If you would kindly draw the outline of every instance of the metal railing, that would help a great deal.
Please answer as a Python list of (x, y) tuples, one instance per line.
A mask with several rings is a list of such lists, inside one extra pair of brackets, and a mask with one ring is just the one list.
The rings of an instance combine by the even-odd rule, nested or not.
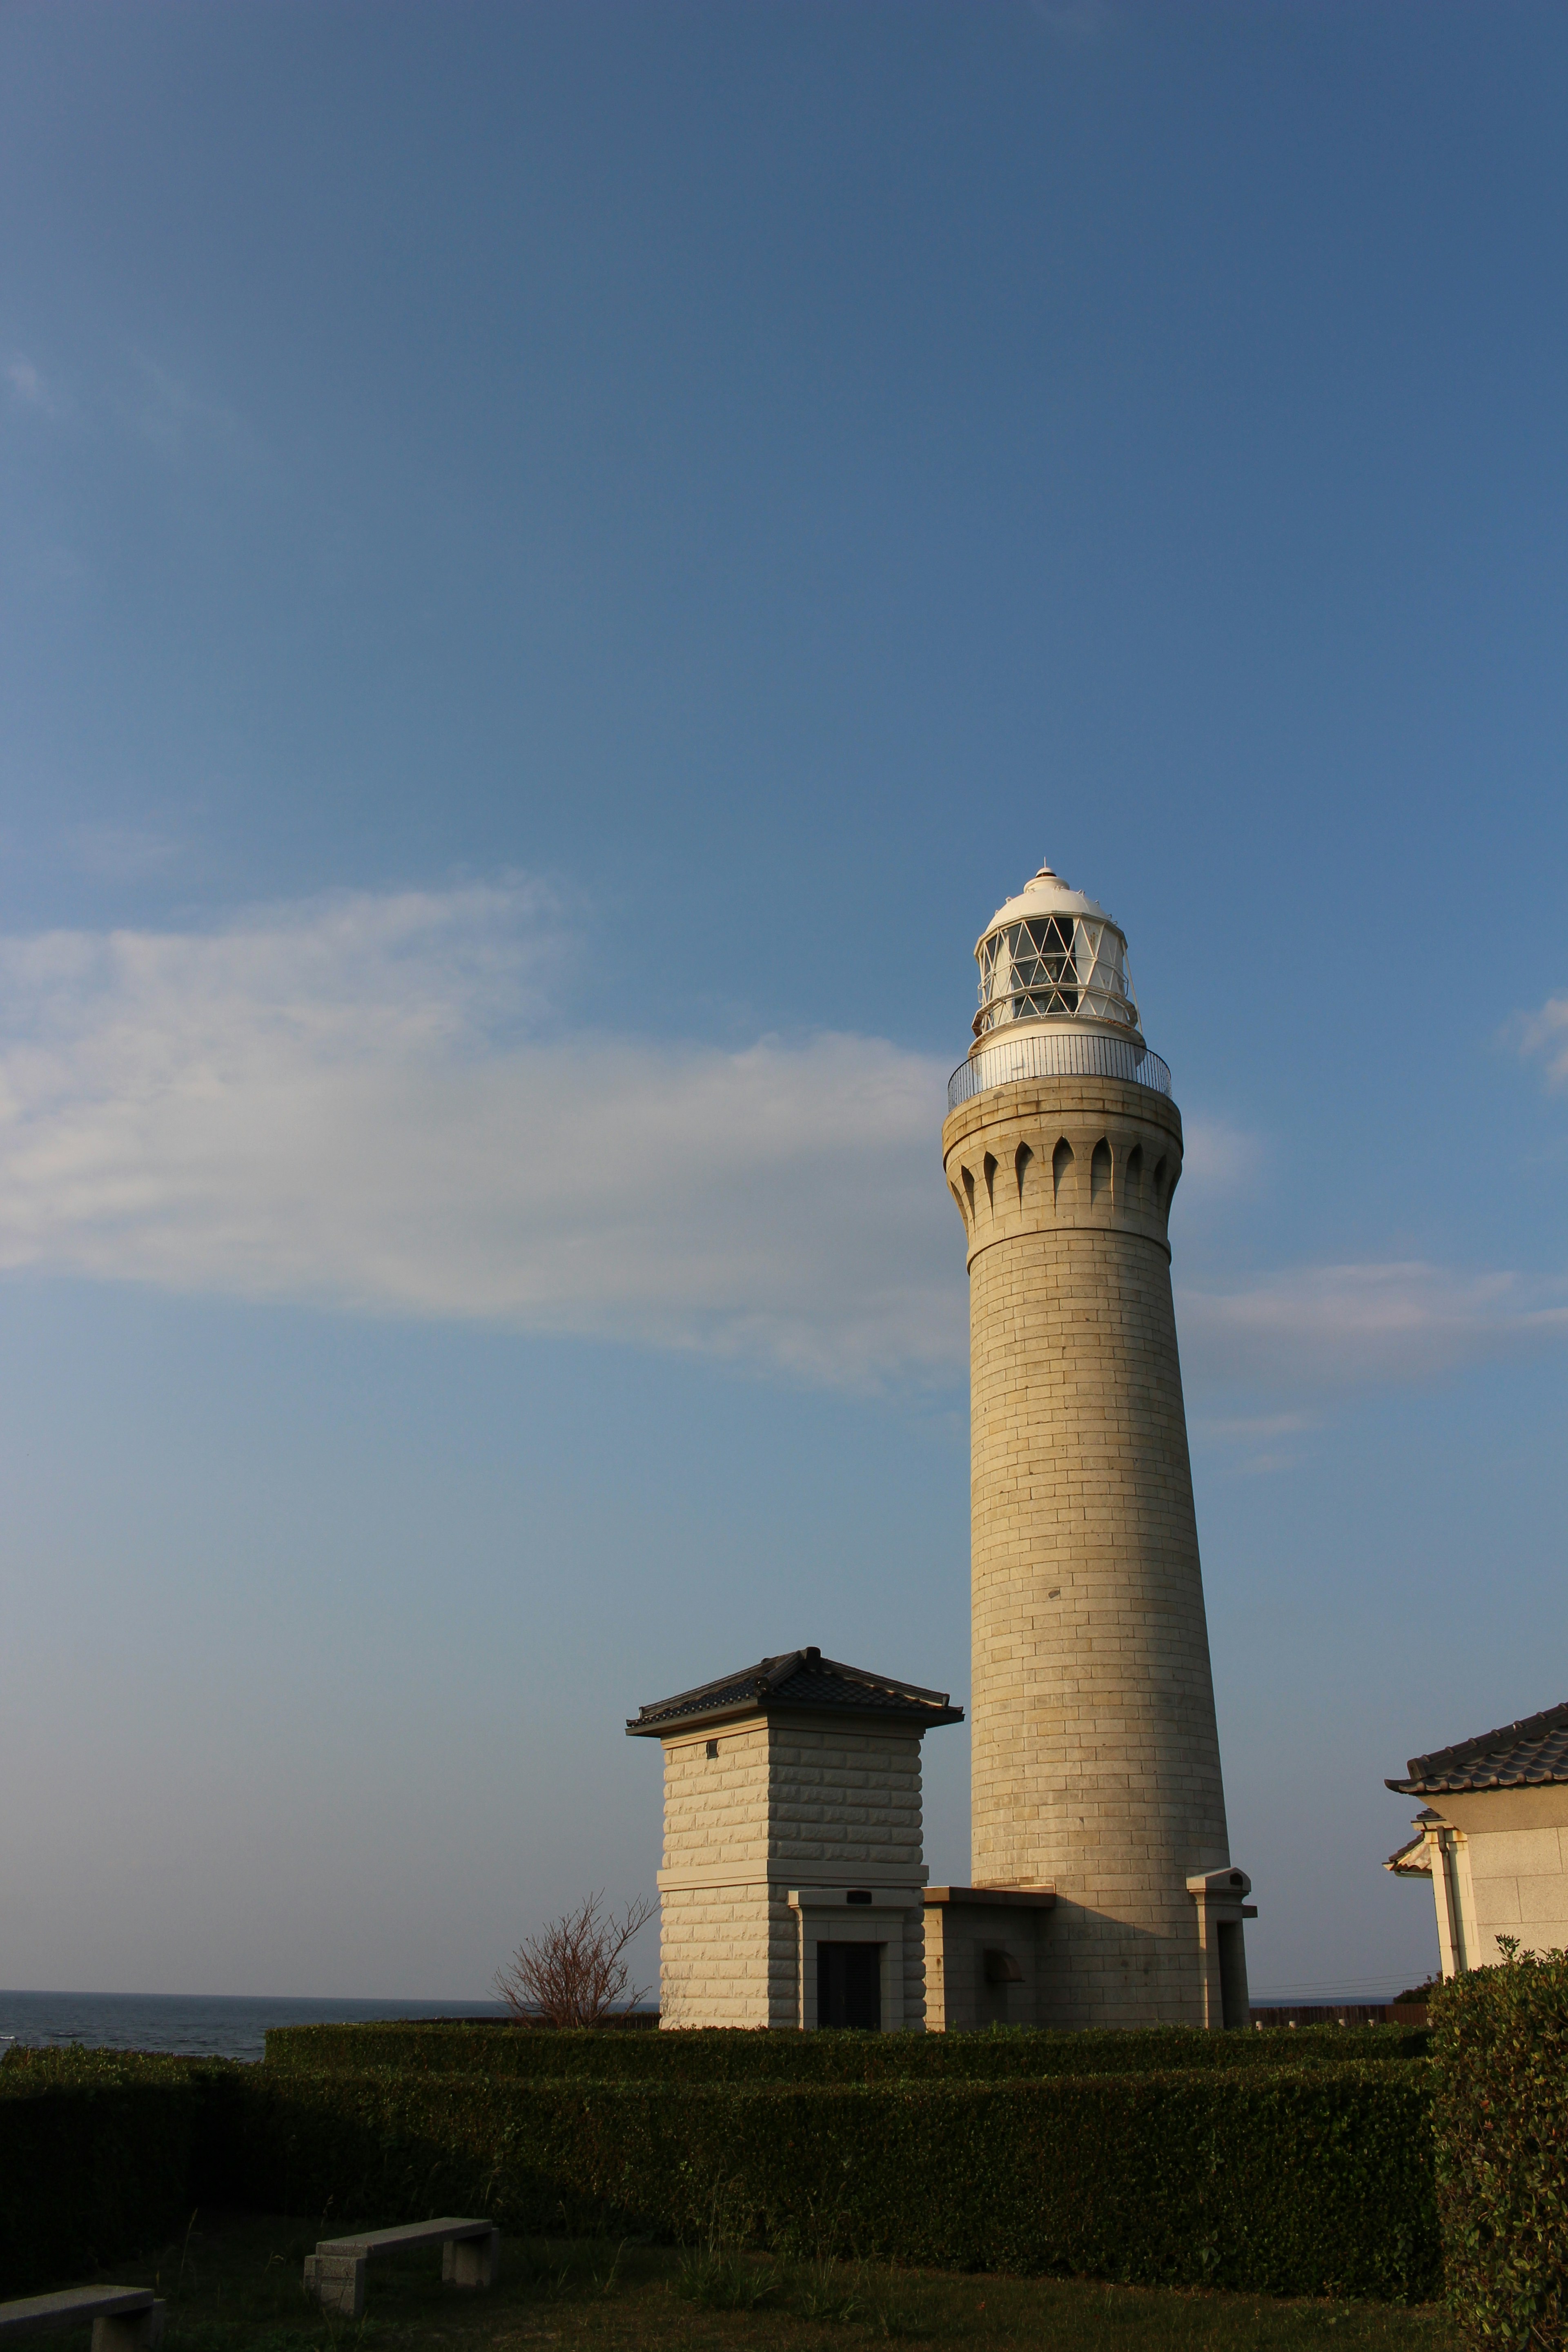
[(959, 1066), (948, 1082), (949, 1111), (984, 1089), (1019, 1080), (1064, 1076), (1100, 1076), (1141, 1085), (1169, 1097), (1172, 1075), (1163, 1058), (1140, 1044), (1095, 1032), (1077, 1032), (1067, 1028), (1040, 1030), (985, 1046)]

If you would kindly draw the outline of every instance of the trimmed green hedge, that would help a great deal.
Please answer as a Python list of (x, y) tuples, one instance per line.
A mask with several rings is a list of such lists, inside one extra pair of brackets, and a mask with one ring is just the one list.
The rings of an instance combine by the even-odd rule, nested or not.
[(1470, 2339), (1505, 2352), (1545, 2352), (1568, 2344), (1568, 1955), (1559, 1949), (1542, 1957), (1514, 1954), (1499, 1967), (1477, 1969), (1446, 1982), (1432, 1997), (1436, 2176), (1448, 2302)]
[(677, 2240), (718, 2227), (738, 2241), (942, 2267), (1078, 2274), (1149, 2284), (1226, 2285), (1282, 2294), (1342, 2294), (1405, 2301), (1433, 2294), (1438, 2276), (1426, 2067), (1355, 2064), (1153, 2073), (1010, 2082), (797, 2086), (525, 2082), (495, 2074), (385, 2071), (311, 2074), (275, 2066), (205, 2070), (209, 2097), (223, 2106), (226, 2168), (206, 2185), (212, 2200), (321, 2217), (333, 2227), (466, 2210), (492, 2215), (510, 2231), (638, 2230)]
[(956, 2034), (790, 2033), (719, 2030), (635, 2033), (379, 2022), (306, 2025), (269, 2029), (265, 2044), (268, 2067), (313, 2073), (392, 2067), (409, 2074), (474, 2073), (527, 2080), (816, 2084), (935, 2080), (956, 2082), (1209, 2068), (1230, 2070), (1424, 2057), (1431, 2037), (1422, 2028), (1333, 2026), (1219, 2034), (1179, 2027), (1077, 2032), (1016, 2030)]
[[(93, 2266), (166, 2242), (196, 2206), (293, 2212), (335, 2230), (466, 2209), (492, 2214), (510, 2231), (639, 2231), (671, 2241), (718, 2230), (739, 2242), (930, 2265), (1402, 2300), (1428, 2296), (1438, 2283), (1428, 2067), (1421, 2063), (1226, 2064), (1001, 2080), (757, 2083), (550, 2080), (450, 2069), (330, 2072), (59, 2052), (14, 2053), (0, 2068), (0, 2294), (79, 2280)], [(1015, 2036), (975, 2037), (971, 2048), (1005, 2047)], [(885, 2037), (905, 2053), (926, 2046), (918, 2037)], [(1248, 2046), (1245, 2037), (1215, 2037), (1205, 2048)], [(1152, 2037), (1117, 2035), (1122, 2053)], [(852, 2036), (811, 2038), (847, 2050)]]
[(86, 2278), (93, 2269), (144, 2250), (172, 2235), (186, 2220), (202, 2093), (180, 2063), (122, 2057), (111, 2053), (13, 2050), (0, 2063), (0, 2299)]

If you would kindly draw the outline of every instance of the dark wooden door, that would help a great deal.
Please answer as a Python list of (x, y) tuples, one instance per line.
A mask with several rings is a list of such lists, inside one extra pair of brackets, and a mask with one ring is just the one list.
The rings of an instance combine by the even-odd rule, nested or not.
[(817, 1944), (817, 2015), (819, 2026), (881, 2030), (880, 1980), (882, 1947), (878, 1943), (826, 1941)]

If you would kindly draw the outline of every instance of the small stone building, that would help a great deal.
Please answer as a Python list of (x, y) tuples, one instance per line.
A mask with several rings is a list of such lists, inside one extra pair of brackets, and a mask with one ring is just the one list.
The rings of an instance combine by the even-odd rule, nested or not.
[(1048, 1994), (1047, 1931), (1056, 1899), (1054, 1888), (991, 1888), (949, 1885), (925, 1889), (926, 2024), (931, 2031), (971, 2031), (999, 2025), (1037, 2026), (1055, 2022)]
[(813, 1647), (773, 1657), (644, 1708), (626, 1726), (629, 1736), (658, 1738), (664, 1750), (664, 1865), (658, 1876), (661, 1906), (660, 2024), (807, 2029), (828, 2025), (922, 2030), (925, 2021), (921, 1739), (930, 1727), (963, 1720), (946, 1695), (832, 1661)]
[(1515, 1937), (1523, 1949), (1544, 1950), (1568, 1946), (1568, 1706), (1566, 1703), (1454, 1746), (1409, 1759), (1406, 1778), (1386, 1781), (1391, 1790), (1427, 1800), (1413, 1824), (1415, 1833), (1384, 1865), (1398, 1875), (1426, 1879), (1433, 1888), (1443, 1977), (1500, 1961), (1499, 1935)]

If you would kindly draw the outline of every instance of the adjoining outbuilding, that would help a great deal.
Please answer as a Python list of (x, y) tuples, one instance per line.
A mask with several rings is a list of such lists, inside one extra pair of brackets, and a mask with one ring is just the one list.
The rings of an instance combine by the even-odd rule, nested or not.
[(664, 1750), (664, 1865), (660, 1872), (660, 2023), (668, 2026), (924, 2028), (925, 2012), (921, 1740), (928, 1729), (963, 1719), (946, 1694), (837, 1662), (810, 1647), (772, 1657), (641, 1709), (626, 1726), (629, 1737), (658, 1738)]
[(1469, 1739), (1409, 1760), (1406, 1778), (1386, 1781), (1391, 1790), (1427, 1800), (1412, 1824), (1416, 1834), (1384, 1864), (1397, 1875), (1428, 1878), (1434, 1893), (1443, 1977), (1500, 1961), (1499, 1936), (1513, 1937), (1523, 1949), (1546, 1950), (1568, 1945), (1568, 1702)]

